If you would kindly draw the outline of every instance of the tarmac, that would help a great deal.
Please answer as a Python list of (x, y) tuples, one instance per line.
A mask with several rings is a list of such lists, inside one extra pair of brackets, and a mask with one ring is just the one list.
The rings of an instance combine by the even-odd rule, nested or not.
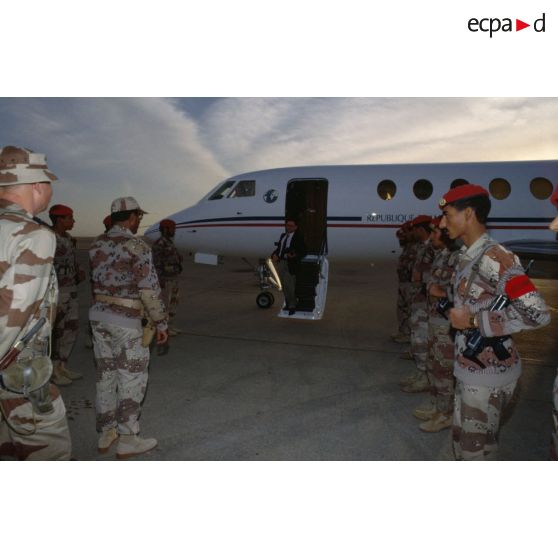
[[(428, 394), (404, 394), (397, 385), (399, 380), (415, 371), (414, 363), (399, 358), (404, 346), (389, 341), (396, 328), (395, 312), (397, 289), (395, 262), (331, 264), (327, 302), (323, 319), (315, 322), (277, 318), (282, 296), (277, 292), (275, 305), (269, 310), (258, 309), (255, 299), (260, 289), (253, 269), (240, 259), (231, 259), (216, 267), (195, 264), (188, 257), (180, 280), (182, 297), (175, 325), (184, 331), (172, 339), (168, 355), (160, 356), (152, 352), (149, 383), (140, 423), (142, 436), (158, 438), (158, 447), (134, 460), (403, 460), (453, 460), (449, 429), (436, 434), (421, 433), (411, 411), (428, 400)], [(558, 361), (558, 280), (543, 270), (538, 279), (535, 265), (534, 281), (551, 307), (553, 321), (547, 328), (516, 335), (524, 365), (519, 395), (511, 416), (501, 429), (500, 460), (547, 460), (552, 426), (552, 387)], [(114, 446), (107, 455), (98, 455), (95, 425), (95, 368), (92, 349), (86, 348), (90, 291), (87, 280), (79, 286), (80, 334), (68, 365), (84, 374), (84, 378), (60, 389), (66, 404), (73, 445), (73, 457), (78, 460), (115, 460)], [(87, 253), (81, 248), (79, 258), (86, 267)]]

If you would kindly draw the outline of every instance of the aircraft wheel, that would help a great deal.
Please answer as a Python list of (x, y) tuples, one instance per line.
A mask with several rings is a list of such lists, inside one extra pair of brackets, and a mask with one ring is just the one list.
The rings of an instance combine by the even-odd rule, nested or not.
[(272, 293), (268, 292), (262, 292), (257, 295), (256, 302), (257, 306), (261, 309), (267, 309), (271, 307), (274, 303), (274, 297)]

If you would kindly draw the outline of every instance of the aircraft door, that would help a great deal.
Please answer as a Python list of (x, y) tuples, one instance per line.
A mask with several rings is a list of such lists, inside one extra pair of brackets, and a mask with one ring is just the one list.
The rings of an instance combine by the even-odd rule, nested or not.
[(286, 219), (293, 218), (298, 222), (298, 227), (304, 236), (308, 254), (322, 255), (327, 252), (327, 203), (328, 181), (324, 179), (294, 179), (288, 182), (287, 188), (285, 212)]
[(306, 256), (301, 260), (296, 276), (296, 294), (297, 300), (296, 313), (290, 316), (286, 310), (280, 311), (279, 316), (300, 319), (322, 319), (326, 301), (328, 278), (327, 243), (327, 203), (328, 181), (324, 179), (293, 179), (288, 183), (287, 188), (285, 214), (286, 219), (295, 219), (298, 224), (298, 230), (303, 234), (307, 252)]

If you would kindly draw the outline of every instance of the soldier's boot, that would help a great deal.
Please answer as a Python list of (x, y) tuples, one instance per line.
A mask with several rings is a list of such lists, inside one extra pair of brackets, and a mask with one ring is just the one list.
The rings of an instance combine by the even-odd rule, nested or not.
[(98, 442), (98, 452), (102, 454), (106, 454), (109, 450), (112, 445), (118, 440), (119, 436), (115, 427), (110, 429), (102, 432), (99, 437)]
[(61, 370), (63, 375), (69, 379), (72, 380), (83, 378), (82, 374), (69, 369), (67, 367), (66, 363), (62, 362), (61, 362), (59, 367)]
[(420, 424), (419, 427), (423, 432), (431, 433), (435, 433), (448, 428), (452, 427), (452, 415), (447, 415), (443, 413), (436, 413), (431, 419), (427, 421)]
[(417, 372), (411, 375), (404, 378), (398, 382), (399, 386), (402, 387), (414, 383), (422, 373), (421, 371), (417, 371)]
[(61, 368), (61, 361), (53, 361), (53, 373), (51, 378), (51, 382), (58, 386), (66, 386), (71, 384), (72, 380), (67, 377), (64, 372)]
[(428, 404), (418, 407), (412, 413), (414, 417), (420, 420), (424, 421), (428, 421), (434, 417), (437, 413), (435, 402), (431, 401)]
[(391, 336), (391, 340), (396, 343), (401, 344), (405, 344), (410, 342), (410, 337), (411, 336), (402, 334), (398, 333), (400, 334), (395, 334)]
[(119, 459), (125, 459), (148, 452), (157, 446), (157, 439), (151, 438), (143, 439), (136, 435), (121, 435), (118, 443), (116, 457)]
[(414, 360), (414, 358), (410, 350), (406, 351), (404, 351), (404, 352), (400, 354), (399, 358), (405, 360)]
[(412, 383), (401, 387), (401, 390), (406, 393), (419, 393), (423, 392), (430, 391), (430, 384), (427, 376), (425, 372), (420, 372), (416, 380)]

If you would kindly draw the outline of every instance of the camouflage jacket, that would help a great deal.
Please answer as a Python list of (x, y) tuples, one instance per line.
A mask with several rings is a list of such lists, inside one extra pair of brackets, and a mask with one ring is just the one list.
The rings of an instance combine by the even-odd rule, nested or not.
[(402, 251), (398, 259), (397, 272), (399, 283), (407, 283), (411, 281), (411, 272), (415, 257), (416, 253), (416, 243), (407, 243), (402, 247)]
[(174, 277), (181, 273), (182, 269), (182, 263), (183, 259), (172, 240), (162, 236), (152, 245), (153, 259), (157, 273), (160, 278), (167, 278)]
[(426, 287), (428, 299), (428, 308), (429, 316), (431, 317), (444, 319), (436, 310), (439, 299), (428, 294), (431, 286), (436, 285), (440, 287), (446, 291), (446, 297), (453, 302), (453, 297), (452, 280), (456, 265), (459, 258), (459, 251), (451, 251), (446, 248), (435, 251), (435, 255), (430, 272), (430, 276), (427, 282)]
[(53, 231), (36, 223), (31, 215), (18, 205), (4, 200), (0, 200), (0, 359), (4, 356), (20, 338), (24, 336), (35, 324), (39, 318), (44, 316), (47, 320), (45, 324), (19, 356), (17, 360), (48, 354), (49, 337), (51, 327), (50, 318), (56, 315), (57, 285), (53, 264), (56, 243)]
[(130, 308), (116, 304), (94, 300), (89, 313), (90, 320), (113, 323), (122, 327), (140, 329), (143, 311), (147, 312), (160, 331), (167, 328), (166, 319), (162, 318), (165, 314), (158, 277), (153, 264), (151, 248), (141, 239), (135, 236), (128, 229), (115, 225), (112, 229), (96, 238), (89, 250), (89, 257), (93, 295), (106, 295), (125, 299), (140, 300), (147, 294), (152, 298), (156, 311)]
[[(461, 250), (453, 281), (455, 302), (456, 307), (467, 306), (477, 319), (482, 337), (489, 338), (506, 336), (528, 329), (534, 329), (548, 324), (550, 320), (549, 309), (539, 293), (526, 275), (517, 257), (490, 238), (488, 234), (484, 234), (469, 247), (464, 246)], [(501, 342), (509, 354), (509, 358), (500, 361), (496, 356), (492, 347), (486, 346), (475, 358), (485, 366), (484, 368), (463, 355), (470, 330), (463, 330), (456, 333), (456, 360), (454, 366), (454, 375), (466, 384), (499, 387), (517, 380), (521, 373), (521, 361), (513, 340), (510, 336)], [(502, 294), (509, 298), (509, 304), (501, 310), (489, 310), (495, 298)], [(473, 267), (477, 265), (479, 270), (475, 273)]]
[[(412, 269), (411, 276), (411, 280), (414, 290), (413, 303), (426, 303), (426, 284), (429, 280), (433, 259), (434, 261), (434, 250), (430, 241), (428, 239), (427, 241), (418, 243), (416, 255)], [(419, 276), (420, 280), (415, 280), (415, 275)]]
[(54, 266), (57, 276), (59, 289), (76, 290), (79, 279), (80, 268), (76, 256), (76, 247), (75, 240), (70, 234), (61, 235), (55, 232), (56, 238), (56, 250), (54, 258)]

